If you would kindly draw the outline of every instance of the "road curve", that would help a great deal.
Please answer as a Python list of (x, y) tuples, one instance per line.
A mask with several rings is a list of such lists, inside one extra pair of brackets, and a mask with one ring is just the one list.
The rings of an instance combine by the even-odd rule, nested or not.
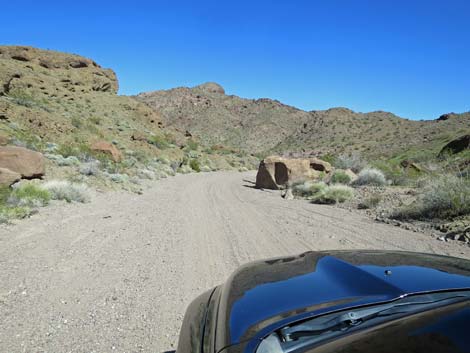
[(219, 172), (178, 176), (157, 182), (141, 195), (119, 192), (99, 194), (89, 204), (71, 205), (57, 204), (42, 210), (38, 215), (14, 225), (0, 228), (0, 352), (163, 352), (175, 349), (180, 325), (186, 306), (198, 294), (220, 283), (241, 264), (262, 258), (300, 253), (308, 250), (373, 248), (378, 249), (399, 249), (446, 254), (470, 258), (470, 248), (456, 243), (440, 242), (430, 237), (372, 221), (358, 214), (328, 206), (313, 205), (301, 200), (283, 201), (278, 192), (253, 189), (254, 173)]

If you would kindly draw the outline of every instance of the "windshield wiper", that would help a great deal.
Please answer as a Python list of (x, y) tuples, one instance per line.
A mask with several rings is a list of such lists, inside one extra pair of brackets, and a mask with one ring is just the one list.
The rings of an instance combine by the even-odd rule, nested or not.
[(344, 331), (354, 326), (359, 325), (368, 320), (381, 316), (386, 316), (415, 311), (426, 308), (433, 304), (436, 304), (461, 298), (470, 298), (469, 294), (462, 294), (429, 301), (410, 301), (398, 303), (395, 302), (367, 309), (360, 309), (341, 314), (328, 320), (320, 320), (321, 317), (302, 324), (284, 328), (279, 331), (284, 341), (289, 341), (296, 340), (302, 337), (309, 336), (317, 336), (327, 332), (338, 331)]

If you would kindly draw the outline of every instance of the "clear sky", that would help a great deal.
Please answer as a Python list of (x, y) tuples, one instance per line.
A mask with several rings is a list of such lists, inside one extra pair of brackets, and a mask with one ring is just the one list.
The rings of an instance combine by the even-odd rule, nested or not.
[(1, 0), (0, 43), (28, 45), (80, 54), (92, 58), (103, 66), (112, 68), (118, 73), (121, 94), (134, 94), (145, 91), (195, 85), (208, 81), (219, 82), (228, 93), (250, 98), (270, 97), (306, 110), (314, 110), (343, 106), (359, 111), (385, 110), (411, 119), (432, 119), (449, 111), (461, 112), (470, 110), (470, 0), (317, 0), (299, 0), (165, 1), (88, 1), (15, 1)]

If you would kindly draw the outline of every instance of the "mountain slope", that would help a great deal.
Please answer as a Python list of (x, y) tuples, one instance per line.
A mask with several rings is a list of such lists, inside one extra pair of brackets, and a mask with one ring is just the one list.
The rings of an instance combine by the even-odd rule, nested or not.
[[(65, 157), (74, 156), (84, 163), (93, 158), (103, 157), (92, 155), (91, 146), (98, 142), (112, 143), (124, 156), (123, 162), (116, 165), (112, 164), (104, 171), (112, 174), (121, 173), (131, 176), (138, 174), (150, 175), (148, 168), (162, 168), (161, 163), (166, 165), (165, 170), (173, 172), (178, 169), (184, 172), (203, 170), (251, 168), (256, 164), (246, 164), (237, 156), (226, 150), (220, 152), (216, 150), (203, 151), (197, 136), (185, 136), (184, 132), (172, 126), (164, 126), (160, 113), (131, 97), (117, 95), (118, 82), (114, 71), (101, 67), (93, 60), (76, 55), (22, 46), (0, 46), (0, 140), (5, 143), (22, 146), (45, 153), (52, 158), (49, 164), (49, 175), (56, 170), (57, 163), (63, 167)], [(66, 172), (68, 177), (77, 172), (78, 166), (73, 169), (59, 168), (61, 176)], [(247, 156), (247, 161), (255, 162), (255, 158)], [(102, 167), (109, 164), (106, 160)]]
[(225, 95), (223, 88), (215, 83), (211, 83), (189, 88), (184, 87), (163, 91), (158, 91), (138, 94), (136, 98), (159, 111), (165, 124), (194, 132), (202, 136), (211, 143), (224, 143), (233, 147), (259, 153), (278, 152), (310, 153), (318, 154), (359, 152), (370, 157), (391, 156), (411, 148), (429, 148), (438, 149), (451, 139), (470, 130), (470, 113), (455, 114), (433, 121), (414, 121), (402, 118), (386, 112), (357, 113), (345, 108), (334, 108), (322, 111), (306, 112), (270, 99), (245, 99), (231, 95)]

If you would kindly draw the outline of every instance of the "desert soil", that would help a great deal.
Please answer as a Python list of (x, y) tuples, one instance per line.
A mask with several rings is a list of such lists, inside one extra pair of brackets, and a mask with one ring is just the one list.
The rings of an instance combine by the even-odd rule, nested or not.
[(278, 192), (253, 189), (254, 173), (217, 172), (217, 173), (184, 175), (158, 181), (141, 195), (121, 192), (98, 194), (91, 203), (80, 205), (55, 204), (29, 219), (0, 229), (0, 352), (164, 352), (176, 349), (178, 333), (186, 306), (200, 293), (220, 283), (241, 264), (263, 258), (300, 253), (308, 250), (372, 248), (421, 251), (470, 258), (470, 247), (454, 242), (440, 242), (430, 236), (375, 222), (361, 215), (329, 206), (314, 205), (302, 200), (285, 201)]

